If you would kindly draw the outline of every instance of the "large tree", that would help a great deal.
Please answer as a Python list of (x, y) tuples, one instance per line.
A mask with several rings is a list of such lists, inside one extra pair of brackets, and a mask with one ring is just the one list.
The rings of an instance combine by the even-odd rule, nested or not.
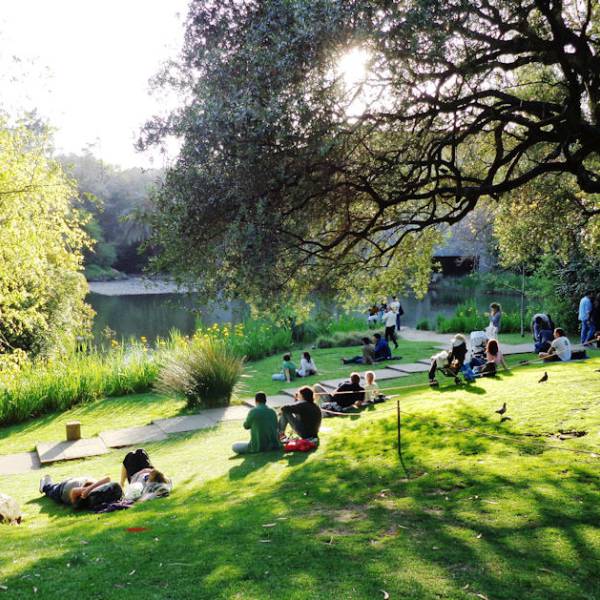
[[(158, 265), (202, 284), (207, 292), (268, 298), (286, 289), (291, 295), (325, 285), (344, 291), (412, 281), (419, 290), (427, 283), (427, 268), (439, 225), (457, 223), (485, 197), (497, 201), (531, 181), (549, 176), (568, 177), (582, 193), (571, 199), (585, 220), (598, 215), (600, 128), (600, 6), (591, 0), (192, 0), (182, 55), (157, 78), (158, 85), (177, 87), (188, 100), (166, 119), (154, 119), (145, 127), (141, 145), (154, 145), (172, 134), (182, 139), (182, 149), (158, 198), (155, 222), (156, 240), (165, 249)], [(364, 77), (347, 77), (340, 67), (348, 54), (368, 57)]]
[(50, 136), (44, 127), (12, 126), (0, 117), (0, 359), (19, 350), (32, 353), (51, 352), (73, 346), (77, 335), (85, 332), (89, 328), (92, 311), (84, 302), (88, 287), (82, 273), (82, 250), (89, 241), (83, 229), (84, 218), (81, 212), (73, 203), (77, 190), (75, 183), (66, 177), (59, 164), (51, 158)]

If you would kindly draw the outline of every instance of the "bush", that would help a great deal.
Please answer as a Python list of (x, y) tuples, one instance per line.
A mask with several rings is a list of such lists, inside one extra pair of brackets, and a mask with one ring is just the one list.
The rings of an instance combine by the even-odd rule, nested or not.
[(425, 319), (420, 321), (416, 324), (416, 329), (418, 330), (429, 331), (430, 329), (429, 320)]
[(362, 337), (372, 337), (373, 332), (369, 330), (367, 331), (337, 332), (327, 335), (323, 335), (318, 338), (317, 339), (315, 344), (317, 348), (348, 347), (362, 345)]
[(100, 399), (105, 396), (116, 396), (147, 391), (151, 388), (158, 371), (157, 363), (153, 354), (149, 353), (144, 344), (125, 348), (114, 341), (111, 350), (105, 353), (92, 350), (86, 353), (72, 353), (58, 358), (30, 360), (24, 355), (11, 361), (6, 354), (0, 365), (0, 425), (14, 424), (48, 412), (66, 410), (75, 405)]
[(238, 385), (243, 372), (244, 361), (225, 340), (217, 339), (214, 336), (196, 333), (191, 339), (173, 336), (173, 351), (164, 355), (156, 386), (158, 390), (168, 393), (181, 394), (186, 398), (189, 407), (212, 407), (228, 405)]
[[(437, 315), (436, 326), (436, 330), (441, 333), (446, 333), (461, 332), (466, 333), (478, 330), (484, 330), (489, 324), (489, 317), (483, 313), (479, 312), (474, 301), (458, 305), (454, 316), (448, 317), (441, 315)], [(520, 332), (520, 315), (519, 311), (506, 312), (503, 310), (500, 331), (505, 333)], [(533, 314), (531, 310), (527, 310), (525, 314), (525, 329), (528, 330), (531, 318)]]

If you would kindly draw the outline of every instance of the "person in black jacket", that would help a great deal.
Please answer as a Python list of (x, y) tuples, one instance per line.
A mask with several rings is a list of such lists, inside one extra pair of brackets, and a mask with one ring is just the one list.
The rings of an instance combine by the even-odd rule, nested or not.
[(315, 404), (313, 388), (306, 386), (300, 388), (296, 394), (296, 402), (282, 407), (278, 423), (280, 438), (284, 439), (286, 429), (288, 424), (301, 438), (307, 439), (312, 438), (318, 438), (319, 430), (322, 418), (321, 409)]
[(435, 386), (439, 385), (435, 377), (437, 368), (449, 367), (456, 376), (464, 364), (467, 353), (467, 346), (465, 337), (460, 334), (456, 334), (452, 340), (452, 345), (449, 352), (445, 351), (433, 356), (429, 373), (429, 382), (431, 386)]
[(360, 384), (360, 375), (357, 373), (351, 373), (349, 381), (340, 384), (334, 392), (329, 393), (319, 384), (315, 385), (315, 389), (320, 395), (321, 409), (325, 410), (325, 416), (330, 414), (326, 411), (340, 412), (344, 412), (353, 407), (360, 407), (364, 401), (364, 389)]

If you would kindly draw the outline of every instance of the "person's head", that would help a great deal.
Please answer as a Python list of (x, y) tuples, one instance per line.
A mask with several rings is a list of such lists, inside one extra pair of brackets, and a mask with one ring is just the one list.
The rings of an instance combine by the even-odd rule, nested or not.
[(486, 346), (486, 351), (492, 355), (495, 356), (498, 354), (499, 350), (498, 342), (493, 339), (489, 339)]
[(380, 335), (382, 334), (376, 333), (375, 332), (374, 337), (377, 342), (381, 340), (382, 336)]
[(313, 389), (309, 386), (302, 386), (298, 391), (297, 395), (299, 400), (303, 400), (307, 402), (314, 402), (314, 393)]
[(257, 405), (262, 404), (266, 404), (267, 400), (266, 394), (263, 392), (257, 392), (255, 395), (255, 404)]
[(311, 361), (311, 357), (310, 353), (306, 351), (303, 354), (304, 359), (309, 362)]
[(544, 325), (544, 321), (541, 316), (536, 316), (534, 320), (534, 322), (537, 326), (541, 327)]
[(371, 343), (371, 341), (369, 337), (363, 337), (362, 339), (363, 345), (370, 345)]
[(490, 306), (490, 311), (493, 313), (491, 314), (495, 314), (501, 311), (501, 305), (498, 303), (491, 303)]
[(375, 380), (375, 373), (372, 371), (367, 371), (365, 374), (365, 379), (368, 384), (372, 384)]
[(395, 294), (394, 296), (393, 294), (392, 298), (395, 302), (397, 300), (397, 296)]
[(148, 482), (157, 483), (168, 483), (168, 478), (160, 471), (156, 469), (152, 469), (149, 474), (148, 477)]
[(590, 298), (592, 297), (593, 292), (591, 290), (587, 290), (584, 294), (584, 296), (586, 296)]
[(358, 385), (360, 382), (360, 376), (358, 373), (354, 372), (350, 374), (350, 380), (352, 384)]
[(289, 353), (287, 353), (283, 355), (283, 361), (285, 361), (287, 362), (291, 360), (291, 354)]
[(562, 328), (558, 327), (559, 328), (555, 328), (554, 333), (554, 337), (557, 338), (565, 336), (565, 332)]
[(452, 342), (452, 347), (456, 348), (462, 345), (466, 345), (466, 338), (461, 334), (457, 334), (453, 337)]

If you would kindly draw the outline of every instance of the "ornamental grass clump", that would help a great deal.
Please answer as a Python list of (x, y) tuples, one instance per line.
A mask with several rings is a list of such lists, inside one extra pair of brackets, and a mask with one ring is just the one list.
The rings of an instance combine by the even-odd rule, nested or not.
[(244, 358), (237, 355), (227, 342), (209, 335), (197, 333), (190, 339), (179, 336), (172, 338), (173, 351), (164, 357), (156, 386), (161, 392), (182, 395), (186, 398), (188, 407), (203, 407), (207, 408), (228, 405), (237, 391), (244, 367)]

